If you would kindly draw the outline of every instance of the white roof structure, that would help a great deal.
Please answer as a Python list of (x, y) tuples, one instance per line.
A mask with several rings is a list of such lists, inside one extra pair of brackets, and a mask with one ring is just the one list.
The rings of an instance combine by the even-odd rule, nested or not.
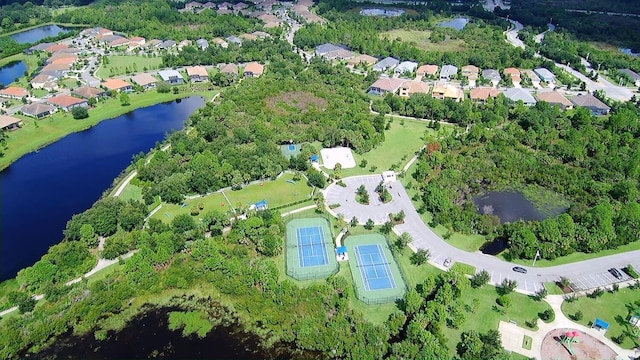
[(167, 69), (169, 70), (162, 70), (158, 72), (158, 74), (162, 79), (164, 81), (168, 81), (172, 78), (181, 78), (183, 79), (182, 75), (177, 71), (172, 69)]
[(401, 74), (407, 72), (411, 72), (415, 71), (418, 66), (418, 63), (410, 61), (404, 61), (399, 64), (398, 64), (394, 70), (394, 73), (399, 74)]
[(534, 105), (538, 102), (529, 91), (525, 89), (521, 88), (509, 88), (503, 92), (504, 96), (511, 100), (516, 102), (521, 100), (526, 105)]

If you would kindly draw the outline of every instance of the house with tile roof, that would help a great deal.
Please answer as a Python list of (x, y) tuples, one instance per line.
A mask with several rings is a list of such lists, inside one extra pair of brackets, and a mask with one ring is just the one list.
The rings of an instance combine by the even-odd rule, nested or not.
[(10, 86), (8, 87), (0, 90), (0, 97), (8, 98), (13, 99), (20, 99), (25, 98), (29, 96), (29, 92), (25, 88), (14, 86)]
[(470, 90), (470, 100), (480, 102), (485, 102), (489, 97), (494, 98), (498, 96), (502, 92), (493, 87), (478, 87)]
[(143, 37), (135, 36), (137, 37), (133, 37), (129, 38), (129, 48), (134, 48), (145, 45), (146, 43), (146, 39)]
[(519, 88), (510, 88), (503, 92), (504, 96), (511, 100), (511, 101), (516, 102), (522, 101), (525, 106), (531, 106), (536, 105), (537, 101), (529, 91), (525, 89)]
[(30, 82), (32, 88), (37, 89), (45, 89), (49, 91), (54, 90), (58, 88), (57, 82), (57, 78), (53, 76), (46, 74), (41, 73), (34, 77)]
[(109, 90), (120, 92), (125, 91), (123, 92), (128, 92), (133, 91), (133, 85), (121, 79), (107, 79), (102, 85)]
[(21, 119), (7, 115), (2, 114), (1, 116), (0, 114), (0, 130), (5, 131), (13, 131), (19, 129), (22, 125), (23, 123)]
[(472, 75), (478, 75), (480, 70), (479, 68), (473, 65), (466, 65), (461, 68), (461, 75), (467, 77), (471, 76)]
[(421, 77), (428, 76), (434, 76), (438, 73), (439, 67), (438, 65), (433, 65), (427, 64), (419, 67), (416, 71), (417, 76), (423, 76)]
[(61, 109), (65, 111), (69, 111), (76, 107), (82, 107), (87, 108), (88, 104), (87, 100), (64, 94), (54, 96), (47, 99), (48, 103)]
[(390, 78), (384, 77), (380, 78), (371, 85), (369, 89), (368, 94), (377, 95), (382, 96), (388, 93), (394, 94), (398, 92), (398, 91), (405, 81), (401, 79), (395, 78)]
[(146, 90), (146, 89), (155, 88), (157, 85), (158, 81), (156, 78), (149, 74), (145, 73), (142, 73), (132, 76), (130, 80), (134, 83)]
[(521, 80), (521, 72), (516, 68), (506, 68), (503, 70), (503, 74), (508, 77), (511, 78), (512, 83), (516, 86), (520, 84)]
[(557, 91), (545, 91), (543, 92), (539, 92), (536, 96), (537, 100), (540, 101), (546, 102), (550, 104), (555, 106), (559, 106), (563, 110), (572, 109), (574, 105), (571, 101), (562, 94)]
[(230, 63), (228, 64), (223, 64), (220, 68), (220, 72), (223, 74), (229, 75), (233, 77), (237, 77), (239, 72), (238, 70), (238, 66), (236, 64)]
[(244, 77), (258, 77), (262, 75), (264, 71), (264, 65), (260, 64), (256, 62), (252, 62), (248, 64), (247, 64), (244, 69)]
[(54, 113), (56, 108), (51, 105), (43, 103), (34, 103), (25, 105), (21, 109), (21, 111), (24, 115), (36, 118), (36, 119), (40, 119), (44, 117)]
[(107, 97), (108, 95), (106, 91), (100, 88), (86, 86), (82, 86), (72, 91), (72, 94), (78, 95), (82, 98), (87, 99), (87, 100), (93, 98), (99, 99), (100, 98)]
[(457, 102), (463, 101), (464, 97), (464, 93), (462, 89), (452, 84), (446, 83), (439, 83), (435, 85), (432, 91), (432, 97), (439, 99), (451, 99)]
[(372, 66), (378, 62), (378, 59), (374, 57), (369, 55), (363, 54), (364, 55), (359, 55), (352, 58), (348, 60), (348, 65), (352, 67), (359, 65)]
[(569, 100), (577, 107), (585, 107), (589, 109), (593, 115), (605, 115), (609, 113), (610, 107), (605, 104), (594, 96), (588, 93), (574, 96)]
[(540, 79), (533, 70), (526, 69), (521, 71), (521, 76), (523, 75), (527, 77), (532, 83), (535, 86), (539, 86), (540, 82)]
[(395, 68), (400, 62), (399, 60), (392, 57), (386, 57), (377, 63), (373, 65), (373, 69), (374, 71), (385, 72), (389, 71)]
[(186, 68), (187, 75), (188, 75), (191, 82), (200, 82), (207, 81), (209, 80), (209, 76), (207, 71), (205, 67), (201, 66), (192, 66)]
[(45, 51), (49, 52), (50, 53), (54, 53), (61, 50), (62, 50), (70, 47), (68, 46), (70, 45), (62, 43), (60, 44), (54, 44), (46, 48)]
[(217, 45), (224, 48), (227, 48), (229, 44), (228, 43), (228, 42), (221, 38), (215, 38), (211, 40)]
[(398, 90), (398, 94), (403, 97), (409, 97), (415, 94), (428, 94), (429, 90), (430, 90), (429, 85), (421, 81), (412, 80), (408, 81), (404, 81)]

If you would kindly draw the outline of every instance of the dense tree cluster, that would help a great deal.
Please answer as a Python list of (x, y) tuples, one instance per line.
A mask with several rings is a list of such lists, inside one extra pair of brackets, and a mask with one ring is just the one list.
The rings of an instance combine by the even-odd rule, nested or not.
[[(503, 236), (509, 240), (511, 253), (513, 257), (533, 258), (539, 248), (544, 258), (551, 259), (577, 251), (592, 252), (613, 248), (637, 240), (640, 233), (639, 179), (640, 173), (640, 156), (637, 151), (640, 144), (639, 110), (631, 103), (615, 105), (612, 116), (595, 118), (584, 108), (562, 113), (558, 108), (540, 102), (532, 108), (517, 106), (508, 111), (509, 121), (496, 127), (484, 122), (475, 123), (465, 134), (455, 134), (426, 149), (413, 175), (420, 185), (423, 210), (434, 212), (433, 222), (461, 232), (486, 234), (490, 237)], [(561, 194), (572, 202), (568, 213), (539, 222), (520, 222), (499, 227), (494, 216), (478, 214), (472, 200), (473, 196), (487, 190), (518, 187), (527, 185), (537, 185)]]

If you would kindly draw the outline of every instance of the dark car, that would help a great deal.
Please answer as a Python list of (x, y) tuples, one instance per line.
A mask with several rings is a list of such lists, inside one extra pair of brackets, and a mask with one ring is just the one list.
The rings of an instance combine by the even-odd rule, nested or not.
[(615, 268), (612, 268), (608, 270), (616, 279), (621, 280), (623, 279), (623, 276), (619, 270)]
[(516, 272), (524, 274), (528, 273), (526, 272), (528, 271), (524, 268), (517, 266), (512, 268), (513, 271)]

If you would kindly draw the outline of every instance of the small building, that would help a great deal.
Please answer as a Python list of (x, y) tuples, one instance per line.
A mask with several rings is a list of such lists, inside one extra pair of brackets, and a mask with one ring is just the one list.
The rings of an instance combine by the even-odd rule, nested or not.
[(456, 66), (447, 64), (449, 65), (444, 65), (440, 71), (440, 79), (443, 80), (448, 81), (452, 78), (456, 76), (458, 72), (458, 68)]
[(168, 69), (166, 70), (162, 70), (158, 72), (158, 74), (161, 78), (164, 81), (172, 85), (184, 84), (184, 79), (182, 75), (177, 71), (172, 69)]
[(32, 79), (30, 83), (34, 89), (44, 89), (49, 91), (58, 89), (57, 78), (48, 74), (40, 74)]
[(577, 107), (585, 107), (589, 109), (593, 115), (605, 115), (609, 113), (610, 107), (605, 104), (594, 96), (590, 94), (580, 94), (570, 99), (573, 104)]
[(25, 98), (29, 96), (29, 92), (25, 88), (14, 86), (10, 86), (8, 87), (0, 90), (0, 97), (3, 97), (13, 99), (20, 99)]
[(436, 65), (432, 65), (426, 64), (428, 65), (423, 65), (419, 67), (416, 71), (417, 76), (423, 76), (421, 77), (428, 76), (434, 76), (438, 73), (439, 67)]
[(264, 65), (260, 64), (256, 62), (251, 62), (246, 65), (244, 69), (244, 77), (258, 77), (262, 75), (264, 71)]
[(544, 92), (540, 92), (535, 96), (539, 101), (543, 101), (548, 103), (552, 105), (559, 106), (562, 110), (573, 109), (573, 103), (562, 94), (556, 91), (546, 91)]
[(479, 68), (473, 65), (466, 65), (461, 68), (461, 75), (467, 77), (469, 77), (473, 75), (478, 75), (480, 70)]
[(397, 76), (407, 73), (412, 73), (417, 69), (418, 65), (418, 63), (410, 61), (403, 61), (396, 66), (394, 70), (394, 74)]
[(626, 75), (627, 76), (633, 81), (635, 86), (640, 86), (640, 74), (637, 73), (629, 69), (619, 69), (618, 71), (622, 74)]
[(147, 40), (143, 37), (135, 36), (137, 37), (133, 37), (129, 38), (129, 48), (134, 48), (145, 45), (146, 41)]
[(201, 39), (196, 40), (196, 45), (202, 50), (204, 50), (208, 48), (209, 46), (209, 44), (207, 40), (203, 38), (199, 38)]
[(31, 103), (33, 104), (24, 105), (21, 109), (22, 113), (27, 116), (33, 117), (37, 119), (40, 119), (51, 114), (55, 111), (55, 107), (47, 104), (41, 103)]
[(359, 65), (372, 66), (378, 62), (378, 59), (372, 56), (370, 56), (365, 54), (363, 55), (359, 55), (352, 58), (348, 60), (348, 65), (352, 67)]
[(556, 79), (554, 74), (547, 69), (545, 68), (538, 68), (534, 69), (534, 71), (539, 78), (544, 82), (548, 84), (552, 84), (556, 82)]
[(234, 43), (238, 45), (240, 45), (242, 44), (242, 40), (241, 38), (237, 36), (232, 35), (225, 38), (225, 40), (229, 43)]
[(172, 40), (167, 40), (158, 45), (158, 48), (162, 50), (168, 50), (176, 46), (177, 45), (176, 41)]
[(450, 84), (443, 83), (439, 83), (435, 85), (435, 86), (432, 92), (432, 97), (439, 99), (451, 99), (457, 102), (463, 101), (464, 97), (464, 93), (462, 89), (454, 85)]
[(531, 106), (536, 105), (537, 101), (528, 90), (520, 88), (510, 88), (505, 90), (503, 94), (509, 99), (515, 102), (521, 101), (527, 106)]
[(400, 62), (399, 60), (392, 57), (387, 57), (372, 66), (374, 71), (385, 72), (394, 69)]
[(521, 76), (523, 74), (531, 81), (534, 86), (538, 86), (540, 83), (540, 79), (533, 70), (522, 70), (521, 72)]
[(130, 80), (136, 84), (142, 87), (146, 90), (146, 89), (155, 88), (157, 85), (158, 80), (156, 78), (149, 74), (145, 73), (139, 73), (141, 74), (134, 75)]
[(87, 100), (68, 95), (63, 94), (61, 95), (57, 95), (46, 100), (50, 104), (58, 107), (65, 111), (69, 111), (76, 107), (82, 107), (87, 108), (88, 104)]
[(629, 321), (630, 324), (636, 327), (640, 327), (640, 311), (639, 311), (634, 314), (630, 316)]
[(371, 85), (368, 93), (374, 95), (378, 95), (382, 96), (388, 93), (395, 94), (399, 89), (405, 81), (405, 80), (394, 78), (380, 78), (375, 82)]
[(239, 72), (238, 70), (238, 66), (236, 64), (230, 63), (229, 64), (225, 64), (220, 67), (220, 72), (223, 74), (229, 75), (233, 77), (237, 77)]
[(186, 72), (187, 70), (187, 75), (188, 75), (191, 82), (200, 82), (207, 81), (209, 80), (209, 76), (207, 71), (205, 67), (201, 66), (193, 66), (191, 67), (187, 67)]
[(415, 94), (427, 94), (429, 91), (429, 85), (421, 81), (411, 80), (413, 81), (404, 81), (399, 89), (399, 95), (405, 97), (409, 97)]
[(107, 96), (107, 92), (100, 88), (91, 87), (87, 86), (83, 86), (76, 89), (72, 91), (72, 93), (81, 97), (88, 100), (89, 99), (94, 98), (98, 99), (99, 98), (105, 97)]
[(382, 177), (382, 181), (386, 184), (393, 182), (394, 182), (397, 180), (395, 171), (383, 171), (381, 175)]
[(229, 44), (228, 43), (228, 42), (221, 38), (215, 38), (211, 40), (217, 45), (223, 48), (227, 48)]
[(21, 119), (17, 118), (7, 115), (0, 115), (0, 130), (5, 131), (13, 131), (19, 129), (22, 125), (23, 123)]
[(497, 70), (493, 69), (487, 69), (482, 71), (482, 77), (486, 80), (490, 81), (493, 87), (497, 87), (501, 79), (500, 73)]
[(520, 84), (521, 80), (521, 72), (516, 68), (506, 68), (503, 70), (503, 74), (508, 77), (510, 77), (513, 84), (516, 85)]
[(480, 102), (485, 102), (489, 97), (494, 98), (498, 96), (501, 92), (495, 88), (491, 87), (481, 87), (470, 90), (470, 100)]
[(267, 210), (268, 208), (268, 204), (266, 200), (262, 200), (254, 204), (254, 206), (255, 210), (259, 211), (263, 210)]
[(103, 84), (103, 86), (109, 90), (120, 92), (124, 91), (125, 92), (133, 91), (133, 86), (129, 83), (121, 79), (107, 79)]
[(610, 326), (609, 323), (606, 322), (601, 319), (597, 318), (596, 318), (591, 327), (592, 328), (593, 328), (604, 334), (605, 333), (606, 333)]

